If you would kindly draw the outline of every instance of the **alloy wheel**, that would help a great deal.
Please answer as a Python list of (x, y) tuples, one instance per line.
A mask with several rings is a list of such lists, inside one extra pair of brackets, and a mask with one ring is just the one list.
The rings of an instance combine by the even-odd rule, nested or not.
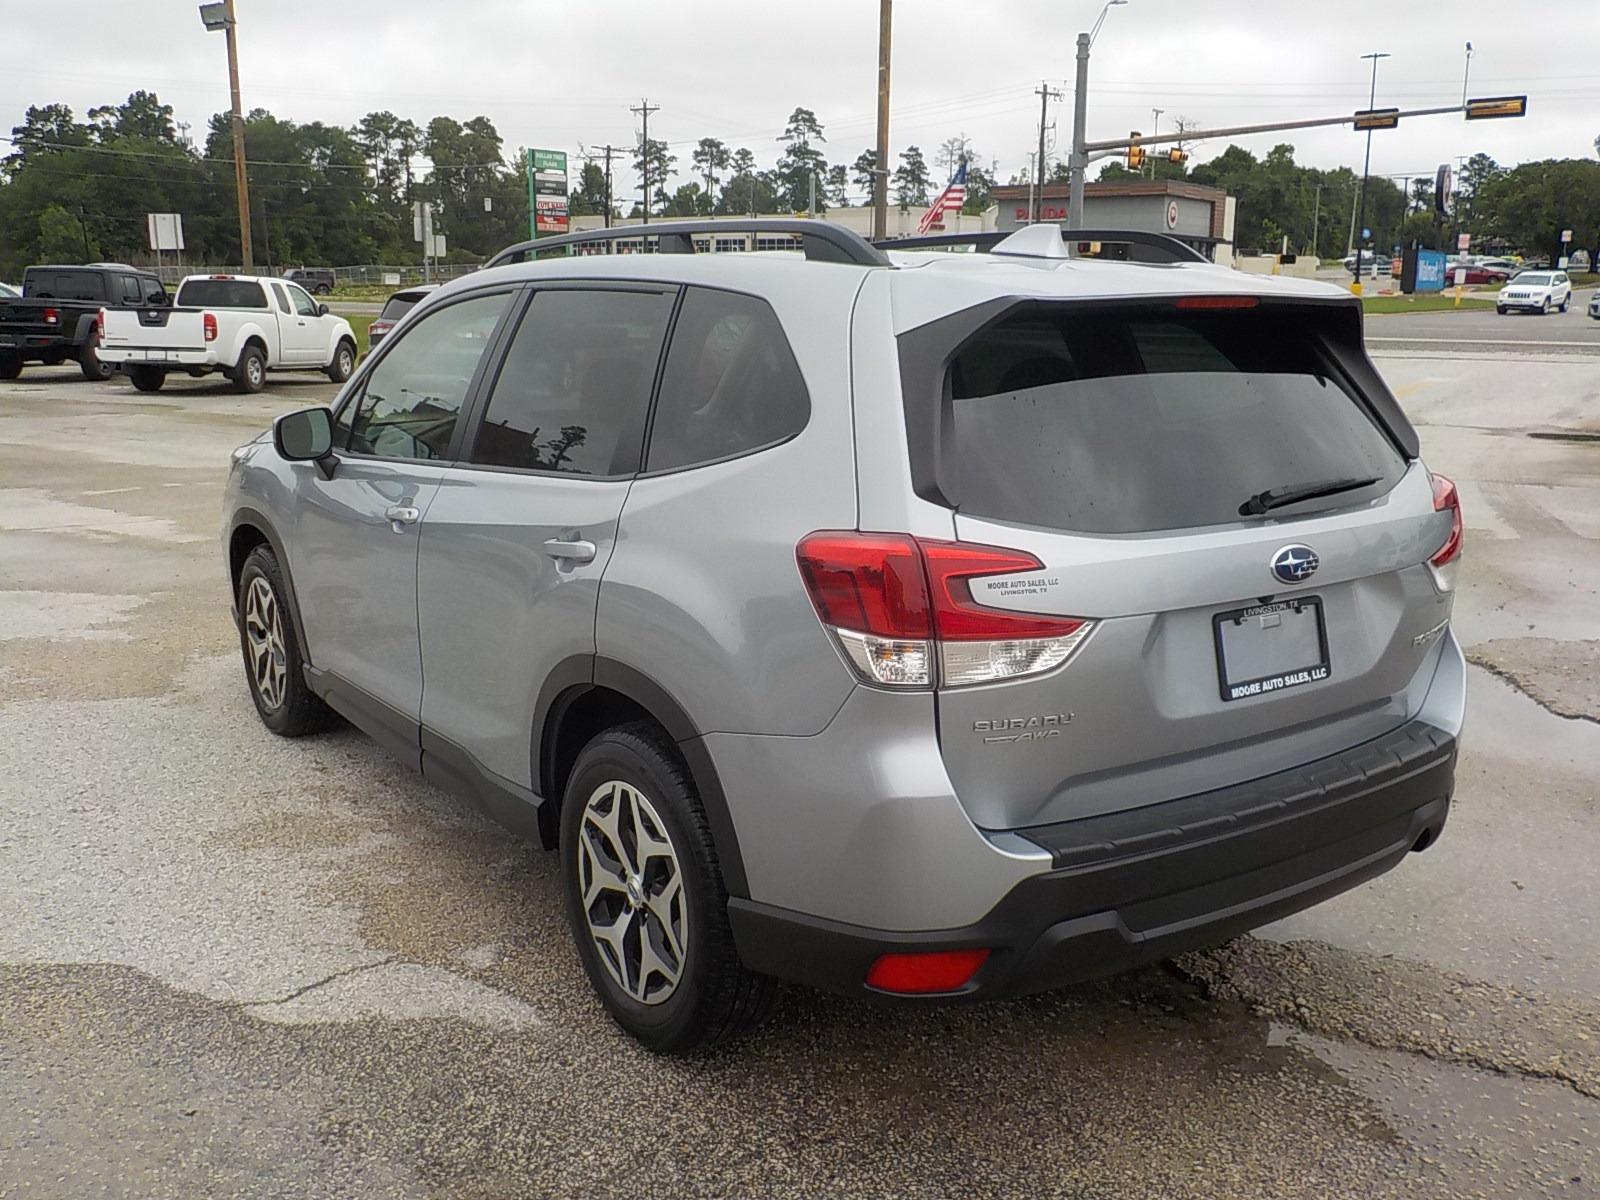
[(287, 658), (283, 634), (281, 609), (268, 581), (258, 575), (252, 578), (246, 592), (244, 623), (248, 652), (248, 664), (260, 698), (269, 710), (275, 710), (283, 704), (286, 694), (287, 672)]
[(661, 1004), (675, 992), (684, 970), (689, 932), (682, 869), (664, 823), (651, 802), (634, 786), (614, 779), (599, 786), (586, 801), (576, 841), (578, 882), (586, 925), (602, 963), (614, 982), (634, 1001), (647, 1005)]

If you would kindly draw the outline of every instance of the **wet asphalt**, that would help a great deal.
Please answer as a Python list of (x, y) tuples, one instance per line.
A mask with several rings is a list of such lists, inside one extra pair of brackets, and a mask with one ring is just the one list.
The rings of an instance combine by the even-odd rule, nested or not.
[[(652, 1058), (611, 1027), (589, 992), (565, 933), (552, 860), (410, 774), (352, 729), (293, 743), (266, 735), (247, 700), (216, 542), (226, 452), (285, 410), (332, 394), (316, 377), (280, 377), (257, 398), (205, 381), (177, 380), (156, 397), (36, 367), (0, 389), (0, 913), (0, 1196), (1175, 1197), (1600, 1196), (1600, 892), (1593, 851), (1600, 828), (1600, 440), (1600, 419), (1600, 355), (1485, 346), (1463, 325), (1423, 351), (1374, 342), (1380, 366), (1418, 425), (1429, 463), (1461, 483), (1469, 538), (1455, 625), (1474, 665), (1455, 809), (1440, 844), (1359, 890), (1211, 952), (1024, 1001), (906, 1013), (790, 988), (752, 1039), (688, 1061)], [(1383, 336), (1422, 337), (1417, 317), (1384, 318)]]

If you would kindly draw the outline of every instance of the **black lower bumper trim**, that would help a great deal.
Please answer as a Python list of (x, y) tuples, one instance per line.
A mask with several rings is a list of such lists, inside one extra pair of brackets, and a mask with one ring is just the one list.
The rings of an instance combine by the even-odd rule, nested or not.
[[(982, 920), (963, 928), (911, 932), (885, 931), (811, 917), (743, 899), (730, 900), (730, 917), (740, 953), (751, 969), (840, 992), (875, 995), (863, 983), (871, 963), (882, 953), (984, 946), (993, 953), (963, 992), (930, 999), (961, 999), (1021, 994), (1111, 973), (1222, 941), (1320, 902), (1393, 868), (1407, 853), (1436, 841), (1447, 817), (1455, 764), (1455, 739), (1424, 722), (1414, 722), (1383, 738), (1300, 769), (1243, 786), (1101, 818), (1024, 832), (1051, 851), (1057, 867), (1019, 883)], [(1074, 844), (1074, 827), (1088, 845)]]

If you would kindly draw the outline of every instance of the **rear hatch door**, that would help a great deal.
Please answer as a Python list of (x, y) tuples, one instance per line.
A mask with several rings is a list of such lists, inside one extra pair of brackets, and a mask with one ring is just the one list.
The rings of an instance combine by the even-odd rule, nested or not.
[(997, 608), (1084, 618), (1093, 623), (1065, 664), (1040, 674), (939, 690), (941, 754), (965, 806), (980, 826), (1012, 828), (1127, 809), (1238, 783), (1329, 755), (1395, 727), (1421, 702), (1449, 601), (1426, 564), (1450, 534), (1451, 514), (1435, 511), (1430, 477), (1405, 446), (1411, 435), (1363, 385), (1371, 370), (1358, 344), (1339, 346), (1340, 309), (1205, 299), (1194, 302), (1024, 304), (980, 331), (952, 356), (947, 374), (941, 451), (959, 539), (1027, 551), (1042, 568), (969, 582), (973, 601)]

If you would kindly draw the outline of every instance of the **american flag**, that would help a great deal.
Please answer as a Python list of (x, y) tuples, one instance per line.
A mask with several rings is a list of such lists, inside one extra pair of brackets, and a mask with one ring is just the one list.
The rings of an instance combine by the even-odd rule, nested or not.
[(924, 235), (934, 228), (943, 228), (943, 217), (945, 213), (959, 213), (966, 200), (967, 162), (962, 158), (945, 190), (938, 196), (919, 222), (918, 233)]

